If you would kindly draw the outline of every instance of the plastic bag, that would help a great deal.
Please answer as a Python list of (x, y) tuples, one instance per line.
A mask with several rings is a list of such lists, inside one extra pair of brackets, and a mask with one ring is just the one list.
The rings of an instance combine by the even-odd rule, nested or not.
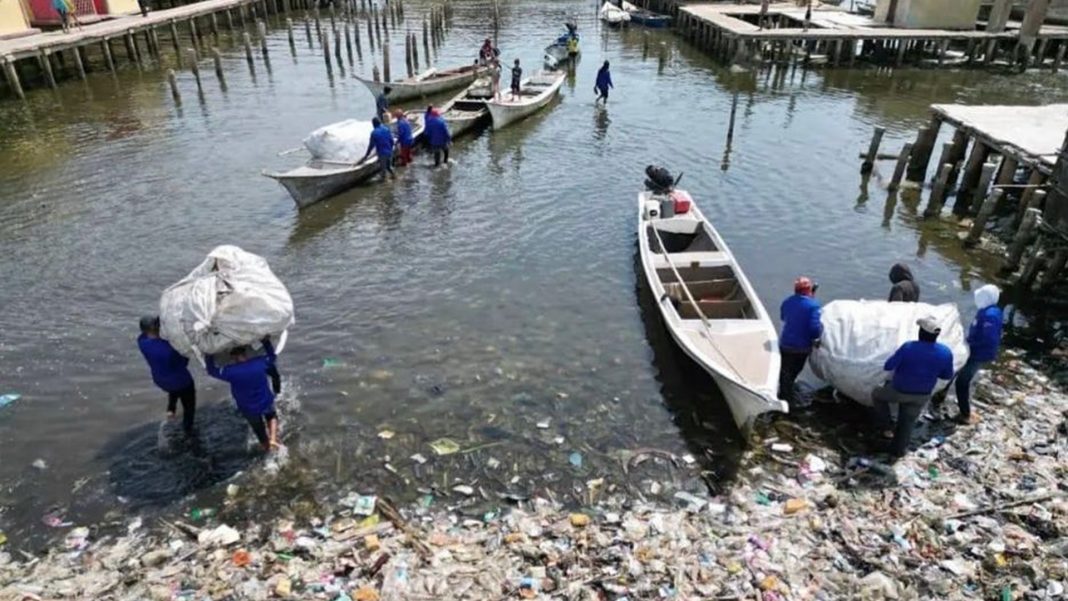
[(254, 344), (266, 336), (271, 335), (280, 351), (282, 335), (294, 322), (293, 302), (286, 288), (271, 271), (263, 258), (234, 246), (224, 245), (214, 249), (203, 262), (184, 278), (164, 291), (160, 303), (161, 337), (167, 340), (182, 355), (195, 357), (203, 363), (203, 355), (217, 353), (237, 346)]
[(904, 343), (919, 338), (917, 320), (928, 315), (935, 317), (942, 329), (937, 341), (950, 348), (953, 355), (954, 371), (959, 370), (967, 360), (969, 352), (957, 307), (953, 304), (934, 305), (902, 302), (837, 300), (826, 305), (822, 311), (823, 334), (820, 347), (813, 350), (809, 363), (813, 373), (845, 395), (865, 405), (872, 405), (871, 392), (887, 379), (882, 365)]
[(356, 162), (365, 155), (373, 127), (370, 122), (350, 119), (324, 126), (312, 132), (302, 143), (315, 159), (345, 162)]

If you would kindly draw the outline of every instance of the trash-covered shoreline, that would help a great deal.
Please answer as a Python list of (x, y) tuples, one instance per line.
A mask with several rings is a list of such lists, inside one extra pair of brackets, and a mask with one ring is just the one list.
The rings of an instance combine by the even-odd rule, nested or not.
[[(802, 436), (787, 442), (766, 431), (747, 451), (737, 475), (720, 496), (708, 496), (677, 490), (669, 501), (624, 497), (623, 490), (599, 478), (585, 482), (591, 503), (583, 507), (562, 506), (552, 498), (498, 498), (474, 486), (458, 485), (437, 501), (397, 509), (384, 500), (352, 493), (310, 519), (285, 507), (247, 523), (228, 523), (225, 516), (201, 516), (196, 522), (160, 518), (158, 527), (141, 527), (135, 518), (121, 535), (93, 533), (95, 529), (74, 528), (46, 555), (35, 557), (0, 545), (0, 599), (138, 599), (181, 600), (286, 598), (370, 601), (377, 599), (759, 599), (763, 601), (813, 599), (1065, 599), (1068, 585), (1068, 395), (1010, 351), (992, 376), (980, 379), (976, 403), (982, 422), (931, 438), (893, 465), (843, 452)], [(645, 461), (670, 462), (681, 458), (653, 454)], [(490, 499), (495, 508), (480, 513)]]

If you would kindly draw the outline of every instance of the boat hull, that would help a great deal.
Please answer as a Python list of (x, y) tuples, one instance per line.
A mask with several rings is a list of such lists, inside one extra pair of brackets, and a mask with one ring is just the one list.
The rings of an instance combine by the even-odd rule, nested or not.
[(329, 169), (318, 175), (301, 173), (297, 170), (283, 173), (263, 173), (268, 177), (276, 180), (289, 192), (298, 208), (302, 209), (349, 189), (368, 179), (379, 171), (376, 158), (368, 162), (360, 164), (352, 168)]
[[(498, 130), (523, 119), (537, 112), (546, 106), (557, 94), (564, 79), (563, 73), (554, 76), (553, 82), (529, 102), (514, 103), (510, 102), (488, 102), (487, 107), (490, 114), (494, 130)], [(502, 96), (509, 97), (510, 93), (502, 91)]]
[[(720, 264), (732, 268), (738, 285), (752, 305), (753, 315), (746, 319), (729, 318), (722, 320), (710, 319), (706, 325), (691, 317), (683, 321), (657, 271), (665, 271), (666, 262), (658, 263), (656, 257), (663, 256), (651, 250), (647, 228), (656, 227), (656, 222), (644, 214), (650, 194), (646, 192), (638, 195), (639, 253), (644, 278), (651, 291), (661, 317), (673, 340), (692, 360), (708, 372), (719, 388), (736, 424), (741, 431), (748, 432), (759, 415), (772, 411), (788, 412), (788, 405), (776, 396), (776, 386), (780, 363), (777, 345), (777, 336), (768, 316), (751, 286), (720, 237), (695, 206), (690, 209), (699, 222), (711, 230), (717, 251), (708, 255), (717, 255)], [(696, 343), (703, 336), (713, 342), (745, 344), (757, 354), (763, 353), (762, 367), (754, 375), (743, 367), (731, 350), (717, 351), (722, 359), (717, 361), (709, 346)], [(681, 269), (696, 269), (692, 260)], [(749, 382), (741, 377), (743, 371), (751, 376)], [(734, 355), (734, 365), (727, 356)], [(729, 364), (735, 373), (730, 373)]]
[(670, 26), (672, 21), (670, 16), (654, 14), (631, 13), (630, 22), (638, 24), (650, 28), (665, 28)]
[(474, 82), (480, 72), (475, 68), (452, 75), (432, 78), (417, 82), (405, 81), (384, 82), (358, 78), (370, 91), (376, 97), (381, 94), (387, 85), (392, 89), (388, 99), (395, 102), (400, 102), (434, 95), (467, 86)]

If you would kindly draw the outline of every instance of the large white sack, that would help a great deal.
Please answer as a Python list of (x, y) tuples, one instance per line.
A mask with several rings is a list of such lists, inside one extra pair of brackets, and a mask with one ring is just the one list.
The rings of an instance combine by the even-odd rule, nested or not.
[(324, 126), (312, 132), (308, 137), (303, 140), (303, 144), (313, 157), (317, 159), (344, 162), (356, 162), (365, 155), (373, 127), (369, 121), (362, 121), (354, 119), (350, 119)]
[(161, 337), (169, 341), (176, 350), (186, 356), (195, 356), (199, 361), (205, 355), (227, 350), (236, 346), (253, 344), (270, 334), (278, 345), (282, 335), (294, 322), (293, 302), (285, 286), (272, 272), (264, 258), (234, 246), (224, 245), (213, 249), (204, 261), (184, 278), (164, 291), (160, 303)]
[(813, 350), (809, 363), (814, 374), (847, 396), (866, 405), (872, 405), (871, 392), (887, 379), (882, 365), (904, 343), (918, 338), (918, 319), (930, 315), (937, 319), (942, 329), (937, 341), (949, 347), (952, 352), (955, 372), (963, 366), (969, 354), (964, 331), (956, 304), (933, 305), (918, 303), (854, 300), (835, 300), (822, 309), (823, 334), (820, 348)]

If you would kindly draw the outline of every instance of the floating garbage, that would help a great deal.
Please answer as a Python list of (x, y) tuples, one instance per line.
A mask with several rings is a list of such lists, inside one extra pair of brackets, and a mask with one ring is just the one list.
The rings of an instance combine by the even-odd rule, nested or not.
[(2, 408), (12, 404), (20, 399), (22, 395), (15, 393), (7, 393), (0, 396), (0, 408)]
[(583, 459), (582, 454), (578, 452), (572, 452), (569, 456), (569, 463), (573, 466), (577, 468), (582, 468)]
[(388, 430), (381, 430), (377, 436), (382, 439), (387, 440), (392, 439), (395, 435), (394, 431)]
[(448, 438), (440, 438), (428, 444), (437, 455), (442, 456), (457, 453), (461, 448), (457, 442)]

